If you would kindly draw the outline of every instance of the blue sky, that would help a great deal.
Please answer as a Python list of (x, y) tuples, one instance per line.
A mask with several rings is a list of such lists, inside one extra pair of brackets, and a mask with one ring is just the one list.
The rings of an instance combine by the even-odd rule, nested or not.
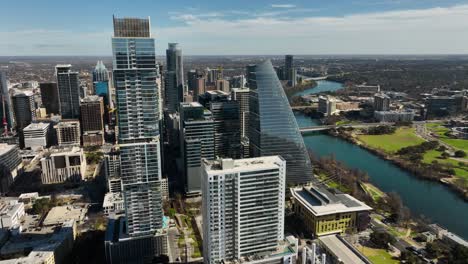
[(391, 54), (451, 54), (468, 53), (468, 1), (442, 0), (303, 0), (268, 1), (264, 0), (209, 1), (201, 0), (197, 1), (177, 0), (168, 1), (152, 0), (103, 0), (59, 1), (18, 0), (3, 2), (0, 11), (0, 55), (111, 55), (110, 40), (112, 33), (112, 15), (123, 16), (151, 17), (153, 36), (157, 39), (157, 54), (163, 54), (168, 42), (180, 42), (185, 54), (198, 55), (245, 54)]

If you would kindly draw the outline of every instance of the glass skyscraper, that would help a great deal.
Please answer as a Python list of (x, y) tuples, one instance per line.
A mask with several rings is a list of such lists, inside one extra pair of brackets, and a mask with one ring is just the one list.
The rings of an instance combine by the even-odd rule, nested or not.
[(150, 19), (128, 18), (114, 18), (114, 35), (112, 39), (113, 55), (113, 73), (117, 104), (117, 111), (119, 123), (119, 143), (121, 155), (121, 173), (128, 234), (134, 237), (149, 235), (153, 234), (162, 227), (161, 164), (159, 133), (159, 123), (160, 119), (159, 106), (159, 88), (158, 81), (159, 75), (155, 53), (155, 42), (150, 33)]
[(79, 73), (71, 70), (71, 65), (67, 64), (65, 65), (56, 65), (56, 73), (58, 90), (60, 109), (60, 113), (63, 119), (78, 119), (80, 114), (80, 90)]
[(268, 60), (253, 67), (250, 64), (247, 69), (249, 78), (250, 93), (249, 104), (249, 127), (250, 155), (254, 157), (279, 155), (286, 160), (286, 183), (291, 184), (306, 183), (313, 179), (312, 167), (310, 159), (297, 123), (282, 86), (270, 61)]
[(178, 44), (179, 43), (169, 43), (168, 48), (166, 51), (166, 58), (165, 93), (166, 99), (165, 106), (168, 112), (171, 113), (176, 112), (179, 106), (179, 103), (183, 101), (184, 78), (183, 67), (183, 62), (182, 51)]

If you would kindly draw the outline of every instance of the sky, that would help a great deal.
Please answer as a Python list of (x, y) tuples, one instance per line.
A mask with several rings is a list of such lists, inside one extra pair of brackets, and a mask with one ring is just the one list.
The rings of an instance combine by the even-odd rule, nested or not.
[(156, 41), (158, 55), (164, 55), (168, 42), (179, 42), (185, 55), (268, 55), (295, 54), (325, 55), (330, 54), (468, 54), (468, 0), (282, 0), (199, 0), (195, 1), (181, 0), (86, 0), (74, 1), (2, 0), (0, 4), (0, 56), (59, 55), (111, 56), (112, 17), (151, 17), (152, 34)]

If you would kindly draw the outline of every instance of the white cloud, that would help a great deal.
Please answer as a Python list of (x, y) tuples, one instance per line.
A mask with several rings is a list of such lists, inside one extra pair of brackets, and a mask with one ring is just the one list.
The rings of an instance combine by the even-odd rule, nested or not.
[[(468, 23), (468, 5), (458, 5), (452, 7), (368, 13), (343, 16), (315, 16), (309, 15), (293, 18), (280, 14), (265, 16), (251, 12), (240, 16), (221, 12), (186, 14), (181, 13), (173, 14), (173, 18), (183, 22), (179, 26), (159, 27), (155, 23), (153, 27), (159, 54), (163, 54), (168, 42), (180, 42), (185, 54), (282, 54), (286, 53), (299, 54), (396, 54), (461, 53), (468, 53), (468, 31), (466, 27)], [(18, 32), (0, 32), (0, 55), (61, 55), (66, 54), (103, 55), (111, 53), (110, 40), (112, 32), (103, 32), (85, 33), (62, 31), (33, 30)]]
[(294, 8), (297, 6), (293, 4), (272, 4), (271, 7), (274, 8)]

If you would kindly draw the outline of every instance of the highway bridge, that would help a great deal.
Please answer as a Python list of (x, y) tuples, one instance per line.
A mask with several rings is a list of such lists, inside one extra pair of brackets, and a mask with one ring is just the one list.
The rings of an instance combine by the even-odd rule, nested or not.
[(359, 124), (353, 124), (333, 125), (326, 125), (307, 127), (301, 127), (300, 130), (301, 133), (313, 132), (324, 131), (332, 129), (341, 128), (339, 127), (348, 128), (364, 128), (380, 126), (385, 125), (391, 125), (394, 123), (361, 123)]

